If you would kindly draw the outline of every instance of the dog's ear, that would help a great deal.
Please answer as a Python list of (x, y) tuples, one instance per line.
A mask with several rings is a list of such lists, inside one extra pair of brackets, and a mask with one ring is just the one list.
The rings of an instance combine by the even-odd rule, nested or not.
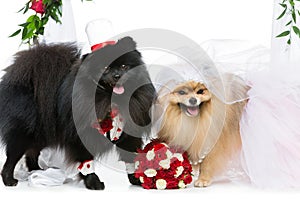
[(117, 44), (121, 45), (119, 46), (124, 46), (132, 49), (136, 49), (136, 43), (131, 37), (127, 36), (127, 37), (122, 38), (118, 40)]

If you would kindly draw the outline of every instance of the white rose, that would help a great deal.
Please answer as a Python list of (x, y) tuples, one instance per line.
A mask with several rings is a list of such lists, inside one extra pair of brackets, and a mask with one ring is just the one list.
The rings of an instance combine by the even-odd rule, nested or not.
[(152, 177), (156, 176), (157, 172), (155, 169), (149, 169), (145, 170), (144, 174), (148, 177)]
[(166, 158), (168, 159), (162, 160), (160, 161), (159, 164), (163, 169), (169, 169), (170, 167), (170, 159)]
[(179, 166), (178, 168), (177, 166), (176, 173), (174, 176), (176, 177), (176, 178), (180, 176), (184, 170), (184, 167), (183, 166)]
[(178, 184), (178, 186), (181, 190), (182, 189), (186, 187), (186, 185), (183, 180), (180, 180)]
[(149, 161), (153, 160), (155, 156), (154, 149), (153, 149), (149, 151), (148, 151), (146, 155), (147, 160)]
[(176, 157), (179, 161), (183, 162), (184, 158), (183, 158), (182, 154), (178, 153), (174, 153), (173, 156)]
[(144, 179), (141, 175), (139, 178), (139, 179), (141, 183), (144, 183)]
[(139, 161), (136, 161), (135, 164), (135, 169), (138, 169), (139, 165)]
[(166, 153), (167, 158), (170, 159), (171, 159), (173, 155), (171, 151), (167, 150)]
[(160, 179), (156, 180), (156, 188), (162, 190), (166, 188), (167, 184), (167, 182), (163, 179)]

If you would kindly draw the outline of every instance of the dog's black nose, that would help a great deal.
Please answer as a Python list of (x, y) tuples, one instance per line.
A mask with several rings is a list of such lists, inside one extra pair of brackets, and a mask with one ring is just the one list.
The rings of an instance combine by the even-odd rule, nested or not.
[(192, 105), (195, 105), (197, 103), (197, 99), (193, 97), (189, 99), (189, 103)]
[(114, 80), (117, 81), (119, 80), (121, 76), (118, 74), (114, 74), (116, 75), (113, 75)]

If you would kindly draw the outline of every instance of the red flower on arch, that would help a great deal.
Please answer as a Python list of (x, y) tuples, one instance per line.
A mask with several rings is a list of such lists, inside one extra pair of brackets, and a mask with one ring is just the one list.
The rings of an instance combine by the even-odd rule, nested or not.
[(31, 4), (32, 2), (32, 4), (30, 8), (31, 9), (37, 12), (37, 13), (44, 14), (45, 12), (45, 7), (43, 3), (43, 0), (32, 0)]

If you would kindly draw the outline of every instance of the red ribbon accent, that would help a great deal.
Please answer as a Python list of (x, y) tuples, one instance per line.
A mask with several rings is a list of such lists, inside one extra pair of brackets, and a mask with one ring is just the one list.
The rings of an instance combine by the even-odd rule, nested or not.
[[(80, 163), (79, 167), (78, 165), (78, 170), (81, 170), (85, 164), (86, 163), (91, 161), (93, 160), (87, 160), (85, 161)], [(89, 168), (90, 168), (90, 166), (86, 167)], [(88, 165), (89, 165), (89, 164), (88, 163)]]
[(94, 51), (102, 48), (106, 46), (107, 45), (113, 45), (117, 43), (114, 41), (107, 41), (105, 42), (93, 45), (91, 48), (92, 51)]

